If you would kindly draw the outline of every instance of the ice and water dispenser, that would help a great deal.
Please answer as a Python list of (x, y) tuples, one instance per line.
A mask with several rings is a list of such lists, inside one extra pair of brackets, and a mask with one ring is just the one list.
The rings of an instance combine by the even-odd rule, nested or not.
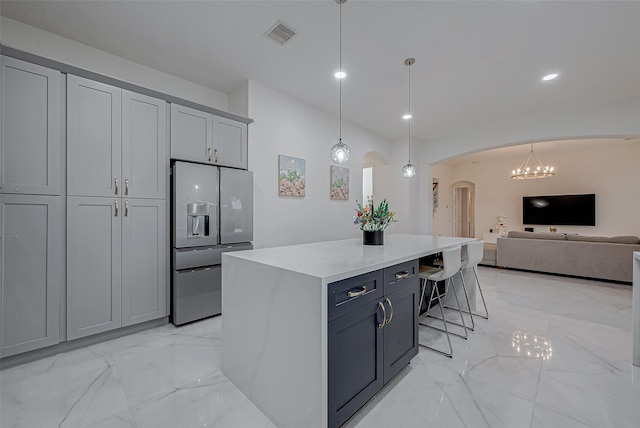
[(194, 202), (187, 204), (187, 239), (201, 238), (210, 236), (210, 203), (205, 203)]

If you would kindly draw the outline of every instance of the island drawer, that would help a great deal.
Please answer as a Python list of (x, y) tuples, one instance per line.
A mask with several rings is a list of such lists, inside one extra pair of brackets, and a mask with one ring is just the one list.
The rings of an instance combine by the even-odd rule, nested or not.
[(381, 298), (383, 294), (383, 273), (381, 269), (376, 271), (371, 272), (328, 284), (328, 319), (331, 320), (363, 305)]
[(384, 295), (388, 294), (406, 286), (414, 285), (419, 282), (419, 260), (413, 260), (408, 262), (403, 263), (388, 267), (383, 269), (384, 281)]

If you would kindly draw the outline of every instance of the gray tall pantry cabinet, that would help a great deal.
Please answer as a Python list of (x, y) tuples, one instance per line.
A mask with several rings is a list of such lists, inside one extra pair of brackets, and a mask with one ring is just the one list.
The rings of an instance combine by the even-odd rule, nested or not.
[(67, 79), (67, 290), (67, 339), (74, 339), (149, 320), (167, 316), (167, 259), (166, 176), (168, 169), (166, 130), (167, 105), (165, 101), (75, 76), (69, 75)]
[(61, 138), (60, 131), (61, 97), (61, 72), (0, 55), (0, 76), (2, 83), (0, 136), (2, 149), (0, 159), (0, 260), (1, 289), (0, 294), (0, 356), (4, 357), (56, 344), (60, 341), (59, 320), (59, 298), (62, 286), (64, 255), (62, 251), (61, 182)]

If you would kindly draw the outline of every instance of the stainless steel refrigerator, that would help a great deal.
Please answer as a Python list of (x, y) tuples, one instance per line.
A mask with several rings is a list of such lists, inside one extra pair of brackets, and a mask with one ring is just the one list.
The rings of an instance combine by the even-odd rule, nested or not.
[(172, 272), (171, 299), (171, 320), (175, 325), (179, 325), (221, 313), (221, 256), (223, 252), (251, 249), (253, 236), (253, 187), (252, 172), (248, 171), (180, 161), (174, 161), (172, 165)]

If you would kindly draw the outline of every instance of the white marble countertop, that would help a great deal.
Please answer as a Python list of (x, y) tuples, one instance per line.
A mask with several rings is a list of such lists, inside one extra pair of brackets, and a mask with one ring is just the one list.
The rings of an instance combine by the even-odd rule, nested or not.
[(414, 260), (420, 257), (438, 252), (444, 248), (463, 244), (474, 239), (466, 238), (443, 237), (427, 235), (385, 234), (383, 246), (362, 245), (362, 238), (357, 238), (260, 249), (229, 253), (224, 253), (223, 257), (235, 257), (319, 278), (325, 283), (332, 282), (407, 261)]

